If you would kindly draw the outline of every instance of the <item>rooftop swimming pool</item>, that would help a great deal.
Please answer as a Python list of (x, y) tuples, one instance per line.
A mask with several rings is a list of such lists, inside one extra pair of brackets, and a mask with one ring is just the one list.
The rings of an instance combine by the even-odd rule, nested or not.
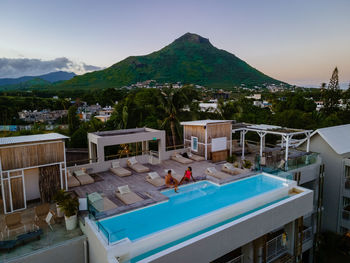
[[(230, 183), (221, 186), (208, 181), (203, 181), (182, 186), (177, 193), (172, 189), (161, 192), (168, 197), (168, 201), (98, 221), (99, 228), (111, 244), (112, 243), (127, 238), (132, 242), (134, 242), (156, 233), (184, 223), (203, 216), (208, 215), (229, 206), (237, 204), (278, 189), (287, 188), (286, 181), (266, 174), (261, 174)], [(251, 207), (250, 210), (273, 201), (287, 196), (287, 190), (272, 199), (266, 199), (265, 203), (261, 201), (257, 203), (256, 207)]]

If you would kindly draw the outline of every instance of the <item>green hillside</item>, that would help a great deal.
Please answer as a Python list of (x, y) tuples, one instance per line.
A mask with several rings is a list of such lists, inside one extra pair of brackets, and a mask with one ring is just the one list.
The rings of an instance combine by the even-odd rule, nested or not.
[(143, 81), (153, 79), (160, 83), (171, 82), (171, 83), (179, 81), (185, 84), (190, 83), (212, 87), (230, 87), (241, 84), (252, 85), (260, 85), (265, 83), (276, 84), (282, 83), (266, 75), (252, 67), (245, 62), (229, 52), (214, 47), (207, 39), (195, 34), (187, 33), (174, 41), (174, 42), (160, 50), (144, 56), (133, 56), (117, 63), (106, 69), (78, 76), (62, 83), (62, 87), (94, 88), (120, 87)]

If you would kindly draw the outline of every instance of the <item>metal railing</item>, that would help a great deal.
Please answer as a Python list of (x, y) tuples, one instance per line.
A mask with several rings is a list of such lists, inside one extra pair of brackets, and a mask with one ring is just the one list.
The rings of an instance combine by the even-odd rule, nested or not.
[(283, 239), (283, 234), (280, 235), (270, 240), (266, 243), (266, 258), (268, 263), (273, 261), (275, 259), (287, 253), (287, 247)]
[(304, 230), (303, 231), (303, 243), (307, 242), (312, 239), (313, 234), (313, 230), (311, 225), (310, 227), (309, 227)]
[(227, 263), (244, 263), (244, 254), (241, 255), (233, 259), (226, 262)]
[(350, 221), (350, 211), (343, 209), (342, 214), (342, 218), (345, 220)]
[(346, 189), (350, 190), (350, 178), (348, 177), (346, 178), (345, 179), (344, 185), (345, 189)]

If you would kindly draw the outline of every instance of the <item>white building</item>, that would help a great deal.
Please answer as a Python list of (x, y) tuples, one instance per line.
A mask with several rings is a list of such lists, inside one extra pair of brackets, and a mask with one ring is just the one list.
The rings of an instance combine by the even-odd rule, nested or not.
[[(322, 225), (324, 230), (342, 233), (350, 231), (350, 212), (349, 208), (350, 202), (350, 124), (344, 125), (322, 128), (317, 130), (311, 134), (310, 146), (310, 150), (320, 154), (325, 165), (324, 192), (323, 200), (324, 204), (323, 220)], [(305, 147), (305, 142), (303, 146)]]

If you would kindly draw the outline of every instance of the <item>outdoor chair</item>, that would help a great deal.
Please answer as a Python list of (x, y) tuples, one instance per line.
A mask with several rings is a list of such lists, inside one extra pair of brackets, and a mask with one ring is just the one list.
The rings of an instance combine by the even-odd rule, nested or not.
[(52, 231), (52, 224), (54, 223), (55, 213), (50, 209), (50, 205), (49, 203), (45, 203), (40, 205), (39, 205), (34, 208), (35, 212), (34, 224), (38, 226), (38, 227), (42, 227), (46, 225), (48, 225)]
[(187, 153), (187, 154), (190, 159), (196, 161), (203, 161), (206, 159), (202, 156), (201, 156), (194, 154), (190, 152)]
[(74, 175), (75, 175), (77, 180), (79, 181), (81, 185), (85, 185), (94, 183), (94, 179), (86, 172), (86, 169), (79, 169), (81, 170), (74, 171)]
[(120, 166), (120, 165), (119, 161), (115, 161), (111, 163), (111, 167), (112, 166), (109, 170), (114, 174), (120, 177), (130, 176), (132, 173), (132, 172)]
[(135, 157), (132, 157), (128, 159), (127, 162), (128, 167), (137, 172), (138, 173), (145, 173), (150, 171), (151, 170), (147, 167), (138, 162)]
[(121, 200), (124, 204), (128, 205), (144, 200), (143, 198), (142, 198), (134, 192), (130, 190), (129, 186), (127, 185), (123, 185), (125, 186), (120, 186), (116, 192), (116, 197)]
[(148, 173), (146, 177), (146, 181), (156, 187), (160, 187), (164, 185), (165, 185), (165, 179), (159, 176), (160, 175), (156, 172), (152, 172)]
[(218, 179), (225, 179), (231, 177), (231, 175), (227, 173), (223, 172), (217, 171), (215, 167), (208, 167), (205, 172), (205, 174), (209, 175), (210, 176), (214, 177)]
[(193, 160), (186, 158), (182, 156), (178, 153), (174, 152), (171, 157), (171, 159), (178, 162), (182, 164), (189, 164), (193, 162)]
[(25, 232), (26, 231), (26, 227), (25, 226), (22, 222), (22, 218), (21, 213), (17, 212), (18, 213), (14, 213), (5, 215), (5, 229), (7, 232), (7, 236), (9, 237), (11, 231), (20, 229), (23, 228)]

